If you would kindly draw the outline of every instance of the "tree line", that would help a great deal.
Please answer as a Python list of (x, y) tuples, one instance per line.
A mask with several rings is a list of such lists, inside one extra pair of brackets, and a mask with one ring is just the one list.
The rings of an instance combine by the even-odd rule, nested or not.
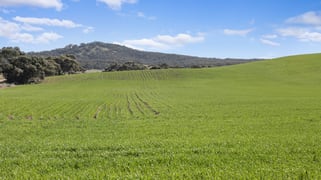
[(0, 50), (0, 74), (2, 73), (8, 84), (9, 83), (21, 84), (40, 83), (46, 76), (52, 76), (68, 74), (72, 74), (85, 71), (84, 70), (77, 61), (75, 56), (71, 55), (52, 56), (44, 58), (40, 56), (28, 55), (20, 50), (20, 48), (16, 47), (5, 47)]
[(168, 69), (169, 67), (170, 66), (165, 63), (163, 63), (159, 65), (146, 65), (136, 62), (130, 61), (132, 62), (119, 63), (115, 62), (110, 64), (105, 68), (103, 72), (123, 71), (140, 70), (146, 70), (151, 69), (149, 70), (158, 69)]

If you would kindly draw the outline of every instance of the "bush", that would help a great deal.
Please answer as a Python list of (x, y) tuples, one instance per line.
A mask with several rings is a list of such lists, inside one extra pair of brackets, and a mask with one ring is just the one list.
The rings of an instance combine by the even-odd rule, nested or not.
[(123, 64), (114, 63), (105, 68), (104, 72), (118, 71), (122, 71), (137, 70), (145, 70), (146, 68), (143, 64), (132, 62), (126, 62)]
[(3, 73), (3, 75), (6, 79), (8, 83), (23, 84), (34, 83), (38, 83), (42, 81), (46, 76), (50, 76), (66, 74), (66, 73), (71, 74), (84, 71), (84, 69), (80, 67), (79, 63), (76, 61), (75, 56), (71, 55), (67, 55), (56, 57), (49, 57), (45, 59), (41, 57), (37, 56), (29, 56), (24, 54), (26, 53), (21, 52), (19, 48), (7, 47), (9, 48), (2, 48), (0, 52), (0, 74)]
[[(59, 73), (63, 74), (74, 74), (78, 72), (83, 72), (85, 71), (76, 60), (75, 56), (71, 55), (61, 55), (63, 56), (55, 57), (50, 57), (47, 59), (54, 61), (58, 66), (59, 64)], [(57, 74), (59, 75), (61, 74)]]
[(44, 60), (41, 58), (33, 56), (20, 56), (12, 58), (11, 58), (7, 60), (8, 62), (3, 65), (3, 75), (6, 79), (8, 83), (24, 84), (33, 83), (38, 83), (42, 81), (44, 79), (45, 75), (45, 71)]

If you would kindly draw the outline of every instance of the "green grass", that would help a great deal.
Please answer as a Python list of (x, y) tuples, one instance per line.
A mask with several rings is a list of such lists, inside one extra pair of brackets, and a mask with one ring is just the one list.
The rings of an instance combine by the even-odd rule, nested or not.
[(205, 178), (242, 179), (321, 179), (321, 54), (289, 57), (234, 66), (206, 69), (178, 69), (85, 74), (48, 78), (44, 84), (20, 86), (0, 90), (0, 179), (32, 179), (55, 178), (90, 179), (114, 178), (147, 179), (201, 179)]

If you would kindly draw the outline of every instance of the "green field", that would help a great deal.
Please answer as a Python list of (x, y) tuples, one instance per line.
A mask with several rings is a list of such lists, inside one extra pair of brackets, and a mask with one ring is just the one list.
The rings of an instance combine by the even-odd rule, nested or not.
[(43, 84), (19, 86), (0, 90), (0, 179), (32, 179), (55, 178), (90, 179), (115, 178), (152, 179), (201, 179), (205, 178), (242, 179), (321, 179), (321, 53), (283, 58), (225, 67), (202, 69), (178, 69), (82, 74), (47, 78)]

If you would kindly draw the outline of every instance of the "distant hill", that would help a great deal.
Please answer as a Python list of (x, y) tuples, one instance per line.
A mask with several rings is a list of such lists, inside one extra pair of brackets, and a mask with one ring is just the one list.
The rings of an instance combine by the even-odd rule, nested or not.
[(52, 50), (50, 51), (36, 52), (32, 52), (29, 54), (44, 56), (58, 56), (64, 54), (71, 54), (75, 55), (77, 59), (85, 69), (103, 69), (110, 64), (115, 62), (122, 63), (131, 61), (132, 62), (136, 62), (148, 65), (157, 65), (165, 63), (172, 67), (204, 67), (221, 66), (244, 63), (246, 62), (256, 60), (234, 59), (228, 59), (206, 58), (173, 54), (168, 54), (162, 53), (141, 51), (133, 49), (123, 46), (114, 44), (99, 42), (94, 42), (90, 43), (83, 43), (79, 45), (67, 45), (66, 47)]

